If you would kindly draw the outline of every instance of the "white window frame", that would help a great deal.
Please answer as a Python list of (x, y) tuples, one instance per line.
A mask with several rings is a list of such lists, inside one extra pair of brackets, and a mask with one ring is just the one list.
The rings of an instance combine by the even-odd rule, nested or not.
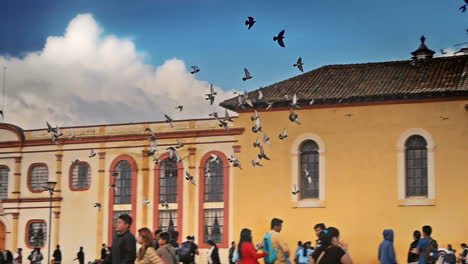
[[(396, 150), (397, 148), (397, 167), (398, 203), (399, 206), (434, 206), (436, 203), (436, 199), (435, 192), (436, 194), (435, 171), (435, 146), (432, 135), (426, 130), (419, 128), (412, 128), (401, 134), (398, 140)], [(428, 189), (428, 197), (406, 197), (406, 175), (405, 166), (406, 158), (405, 160), (406, 151), (405, 144), (408, 138), (414, 135), (418, 135), (423, 137), (427, 143)]]
[[(325, 157), (326, 150), (324, 142), (318, 135), (310, 133), (306, 133), (296, 138), (292, 145), (291, 152), (291, 186), (290, 191), (291, 195), (291, 199), (294, 208), (320, 208), (325, 207), (326, 188), (326, 155)], [(312, 140), (318, 145), (319, 149), (318, 151), (319, 155), (319, 199), (299, 199), (299, 195), (293, 195), (292, 192), (295, 184), (299, 189), (299, 177), (302, 177), (302, 173), (299, 171), (300, 163), (300, 148), (303, 142), (308, 140)]]

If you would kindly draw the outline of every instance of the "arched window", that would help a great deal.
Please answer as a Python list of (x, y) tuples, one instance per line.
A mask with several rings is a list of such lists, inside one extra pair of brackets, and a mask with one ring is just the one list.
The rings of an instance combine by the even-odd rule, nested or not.
[(115, 177), (115, 183), (114, 204), (131, 204), (132, 200), (132, 168), (129, 162), (125, 160), (122, 160), (117, 163), (115, 170), (117, 174)]
[(162, 202), (173, 203), (177, 203), (177, 200), (178, 168), (176, 160), (168, 158), (161, 162), (160, 171), (160, 176), (159, 189), (160, 187), (159, 196), (160, 194), (159, 201)]
[(205, 179), (204, 184), (205, 184), (204, 189), (204, 202), (224, 202), (224, 162), (219, 158), (215, 161), (211, 161), (211, 159), (207, 159), (205, 166), (205, 171), (204, 175)]
[(413, 135), (406, 140), (405, 145), (405, 167), (406, 189), (406, 197), (421, 197), (419, 196), (428, 197), (428, 182), (427, 143), (423, 136), (417, 135)]
[(32, 164), (29, 169), (28, 178), (29, 183), (28, 186), (31, 192), (40, 192), (44, 191), (44, 187), (47, 187), (48, 175), (48, 168), (46, 164), (40, 163), (35, 163), (37, 164)]
[(0, 200), (7, 199), (8, 197), (8, 184), (9, 168), (5, 166), (0, 166)]
[(301, 178), (299, 182), (300, 184), (300, 190), (299, 194), (301, 199), (319, 199), (319, 157), (318, 146), (316, 142), (311, 140), (308, 140), (301, 144), (300, 151), (300, 172), (299, 174)]
[(76, 191), (87, 190), (90, 188), (91, 178), (91, 169), (88, 163), (84, 162), (79, 162), (72, 165), (70, 170), (71, 170), (70, 188), (71, 190)]
[(47, 236), (46, 223), (44, 220), (31, 220), (27, 223), (26, 230), (26, 240), (27, 238), (26, 244), (29, 248), (33, 248), (37, 247), (41, 248), (45, 246)]

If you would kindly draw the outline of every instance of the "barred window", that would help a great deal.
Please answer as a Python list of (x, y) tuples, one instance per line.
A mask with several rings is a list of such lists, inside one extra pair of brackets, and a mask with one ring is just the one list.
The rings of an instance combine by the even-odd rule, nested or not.
[(177, 214), (177, 210), (159, 210), (158, 215), (159, 213), (158, 225), (158, 229), (160, 229), (164, 232), (172, 233), (173, 231), (177, 231), (177, 225), (178, 221)]
[(9, 198), (8, 197), (8, 182), (9, 168), (7, 167), (0, 167), (0, 200)]
[(300, 188), (300, 199), (314, 199), (319, 198), (319, 149), (318, 145), (313, 140), (308, 140), (303, 143), (300, 149)]
[(113, 211), (113, 218), (112, 233), (112, 237), (114, 237), (116, 231), (115, 226), (116, 228), (117, 221), (120, 215), (125, 214), (131, 215), (132, 212), (129, 210), (119, 210), (117, 211)]
[(160, 172), (160, 187), (159, 185), (160, 195), (159, 200), (162, 202), (177, 203), (177, 193), (178, 175), (178, 171), (177, 162), (173, 159), (168, 159), (161, 161)]
[(427, 155), (427, 142), (422, 136), (418, 135), (413, 135), (406, 140), (405, 147), (406, 190), (406, 197), (423, 196), (427, 197), (428, 193), (428, 178)]
[(224, 202), (224, 163), (219, 157), (216, 162), (211, 162), (210, 159), (207, 160), (205, 165), (204, 196), (205, 202)]
[(33, 220), (28, 223), (27, 230), (28, 234), (26, 243), (30, 246), (28, 247), (44, 247), (46, 242), (47, 235), (46, 232), (47, 232), (46, 227), (46, 222), (41, 220)]
[(77, 163), (73, 165), (72, 170), (72, 183), (71, 181), (72, 190), (85, 190), (89, 189), (91, 180), (91, 171), (90, 167), (88, 163), (83, 162), (81, 163)]
[(33, 191), (44, 191), (44, 187), (47, 187), (48, 175), (48, 168), (46, 165), (40, 164), (36, 164), (38, 165), (31, 165), (30, 173), (29, 177), (30, 181), (30, 189)]
[(117, 176), (115, 177), (114, 200), (114, 204), (131, 204), (132, 192), (132, 168), (129, 162), (125, 160), (122, 160), (117, 163), (115, 170), (117, 172)]
[(204, 209), (204, 243), (207, 243), (208, 240), (213, 240), (216, 244), (223, 242), (224, 210), (222, 207), (217, 209)]

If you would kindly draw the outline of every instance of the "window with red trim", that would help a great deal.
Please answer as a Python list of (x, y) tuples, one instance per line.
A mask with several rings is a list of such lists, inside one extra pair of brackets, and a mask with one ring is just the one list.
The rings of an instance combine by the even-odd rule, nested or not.
[(91, 180), (91, 169), (89, 164), (85, 162), (80, 162), (73, 164), (70, 169), (71, 173), (70, 172), (71, 177), (70, 182), (70, 189), (74, 191), (78, 191), (87, 190), (90, 188)]
[(27, 223), (26, 230), (26, 244), (29, 248), (33, 248), (37, 247), (41, 248), (45, 246), (47, 235), (46, 222), (43, 220), (31, 220)]
[(44, 191), (44, 188), (47, 187), (48, 175), (48, 168), (46, 164), (39, 163), (37, 164), (32, 164), (30, 167), (28, 180), (29, 178), (29, 187), (32, 192), (40, 192)]
[(8, 184), (9, 168), (5, 166), (1, 166), (0, 164), (0, 200), (7, 199), (8, 197)]
[(215, 161), (211, 161), (211, 159), (207, 159), (205, 166), (205, 174), (204, 198), (205, 202), (224, 202), (224, 162), (219, 158)]
[(118, 162), (116, 166), (115, 172), (117, 172), (117, 176), (115, 178), (115, 185), (114, 192), (115, 190), (114, 199), (114, 204), (132, 204), (132, 166), (127, 160), (123, 160)]
[(177, 203), (178, 172), (178, 168), (177, 163), (175, 159), (167, 158), (161, 162), (160, 171), (159, 198), (160, 202)]
[(204, 209), (204, 244), (211, 240), (218, 244), (222, 243), (224, 240), (223, 238), (224, 234), (223, 230), (224, 222), (224, 208), (217, 208), (213, 209)]

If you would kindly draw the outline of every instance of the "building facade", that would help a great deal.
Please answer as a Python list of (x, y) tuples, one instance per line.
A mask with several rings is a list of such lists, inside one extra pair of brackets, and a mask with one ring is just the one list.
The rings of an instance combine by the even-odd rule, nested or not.
[[(2, 215), (0, 219), (0, 247), (10, 249), (40, 246), (47, 250), (49, 194), (41, 190), (47, 180), (58, 181), (53, 199), (52, 245), (61, 244), (65, 259), (73, 259), (80, 246), (84, 247), (87, 259), (98, 258), (102, 243), (110, 243), (112, 236), (113, 220), (121, 213), (130, 213), (134, 218), (133, 232), (142, 227), (180, 231), (180, 239), (193, 234), (203, 250), (198, 262), (206, 263), (206, 240), (215, 240), (221, 249), (223, 264), (226, 260), (229, 241), (238, 240), (240, 230), (247, 227), (253, 230), (254, 242), (260, 242), (274, 216), (284, 220), (283, 235), (293, 251), (297, 241), (312, 241), (316, 239), (313, 227), (317, 222), (340, 228), (342, 239), (350, 244), (350, 252), (356, 263), (377, 263), (377, 251), (384, 229), (392, 228), (395, 232), (395, 247), (399, 263), (405, 263), (413, 231), (430, 224), (440, 246), (458, 245), (468, 239), (467, 211), (468, 145), (468, 55), (433, 59), (432, 54), (423, 43), (408, 61), (326, 66), (261, 89), (237, 97), (221, 103), (222, 106), (239, 113), (229, 130), (222, 129), (215, 119), (175, 121), (173, 129), (165, 122), (157, 122), (61, 128), (64, 135), (57, 145), (52, 143), (46, 129), (24, 130), (11, 124), (0, 124), (0, 193), (2, 200)], [(150, 149), (148, 128), (155, 132), (158, 144), (157, 155), (161, 161), (156, 164), (147, 154)], [(177, 144), (177, 139), (186, 145), (178, 150), (182, 161), (174, 161), (166, 148)], [(228, 160), (232, 152), (238, 157), (243, 169), (233, 167)], [(269, 159), (257, 159), (260, 149), (253, 144), (258, 139)], [(186, 179), (186, 172), (194, 177), (195, 185)], [(252, 121), (255, 110), (259, 113), (260, 121)], [(278, 137), (285, 129), (288, 136), (282, 140)], [(163, 201), (169, 203), (168, 209), (162, 206)], [(252, 166), (256, 160), (263, 166)], [(69, 138), (73, 133), (78, 139)]]

